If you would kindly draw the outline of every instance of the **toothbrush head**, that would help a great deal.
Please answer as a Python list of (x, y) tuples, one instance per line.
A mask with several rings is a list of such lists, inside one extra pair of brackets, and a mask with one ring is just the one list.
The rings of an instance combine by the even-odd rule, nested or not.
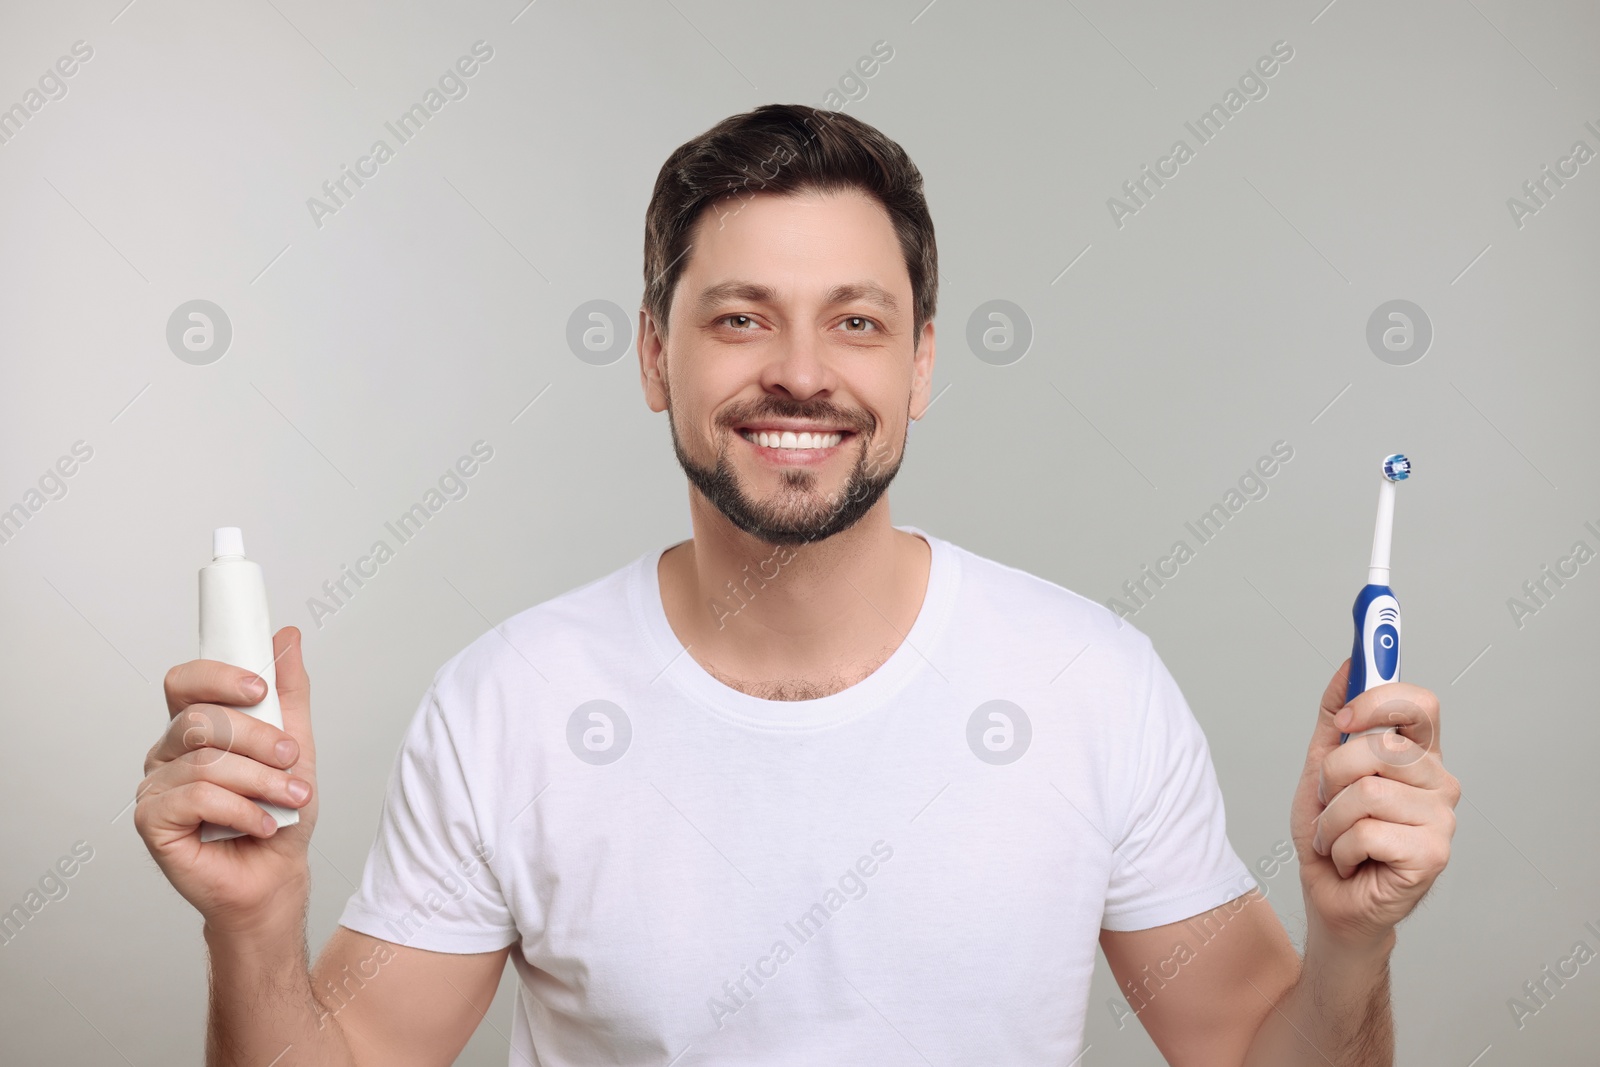
[(1407, 479), (1411, 472), (1411, 462), (1404, 454), (1393, 454), (1386, 457), (1382, 463), (1382, 473), (1384, 478), (1391, 482), (1397, 482)]

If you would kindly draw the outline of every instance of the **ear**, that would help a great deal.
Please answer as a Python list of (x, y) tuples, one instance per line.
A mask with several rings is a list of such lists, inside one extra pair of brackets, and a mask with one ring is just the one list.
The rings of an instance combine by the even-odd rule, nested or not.
[(656, 326), (654, 319), (646, 309), (641, 307), (639, 314), (639, 326), (637, 351), (640, 365), (640, 380), (649, 409), (657, 413), (665, 411), (667, 407), (666, 396), (662, 376), (664, 369), (665, 343)]
[(913, 420), (921, 420), (932, 402), (931, 390), (935, 356), (935, 324), (930, 320), (924, 324), (913, 358), (913, 379), (910, 409)]

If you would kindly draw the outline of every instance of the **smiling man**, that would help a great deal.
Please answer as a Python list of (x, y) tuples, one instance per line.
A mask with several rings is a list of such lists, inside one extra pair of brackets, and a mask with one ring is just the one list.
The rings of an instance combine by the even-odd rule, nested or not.
[[(884, 494), (904, 458), (908, 426), (928, 409), (935, 354), (936, 245), (917, 170), (897, 144), (849, 115), (775, 104), (730, 118), (676, 150), (660, 171), (647, 216), (639, 378), (650, 409), (665, 413), (689, 489), (693, 536), (517, 615), (441, 667), (399, 751), (366, 872), (314, 969), (305, 955), (306, 852), (317, 806), (307, 678), (295, 629), (277, 635), (283, 732), (217, 705), (251, 700), (248, 671), (199, 660), (172, 669), (166, 686), (172, 723), (149, 755), (135, 822), (163, 870), (204, 915), (212, 965), (212, 1063), (449, 1064), (487, 1010), (508, 957), (519, 973), (511, 1064), (1075, 1064), (1097, 947), (1168, 1062), (1183, 1065), (1387, 1065), (1393, 1058), (1387, 969), (1396, 928), (1446, 865), (1458, 788), (1438, 757), (1438, 703), (1426, 689), (1394, 682), (1344, 704), (1345, 667), (1323, 692), (1290, 815), (1309, 925), (1303, 960), (1230, 845), (1205, 737), (1146, 636), (1096, 603), (911, 526), (893, 526)], [(248, 796), (300, 807), (299, 824), (273, 832)], [(253, 835), (201, 846), (194, 833), (203, 818)], [(1338, 732), (1378, 725), (1396, 728), (1341, 747)]]

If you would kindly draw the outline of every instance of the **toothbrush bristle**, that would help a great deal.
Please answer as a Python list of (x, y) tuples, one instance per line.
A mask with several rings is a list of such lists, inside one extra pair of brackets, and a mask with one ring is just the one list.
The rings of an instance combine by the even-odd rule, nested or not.
[(1390, 481), (1395, 482), (1407, 479), (1411, 472), (1411, 462), (1404, 454), (1392, 454), (1383, 460), (1382, 469), (1383, 477)]

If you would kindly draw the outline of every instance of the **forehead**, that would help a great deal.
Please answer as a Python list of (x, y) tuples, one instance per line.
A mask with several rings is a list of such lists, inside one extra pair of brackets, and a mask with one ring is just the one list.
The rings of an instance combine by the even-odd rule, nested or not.
[(758, 193), (727, 197), (708, 206), (695, 225), (675, 299), (697, 300), (706, 289), (736, 277), (762, 283), (788, 296), (819, 295), (845, 282), (869, 281), (909, 301), (910, 280), (894, 227), (886, 210), (876, 199), (857, 189), (832, 192), (805, 191), (795, 194)]

